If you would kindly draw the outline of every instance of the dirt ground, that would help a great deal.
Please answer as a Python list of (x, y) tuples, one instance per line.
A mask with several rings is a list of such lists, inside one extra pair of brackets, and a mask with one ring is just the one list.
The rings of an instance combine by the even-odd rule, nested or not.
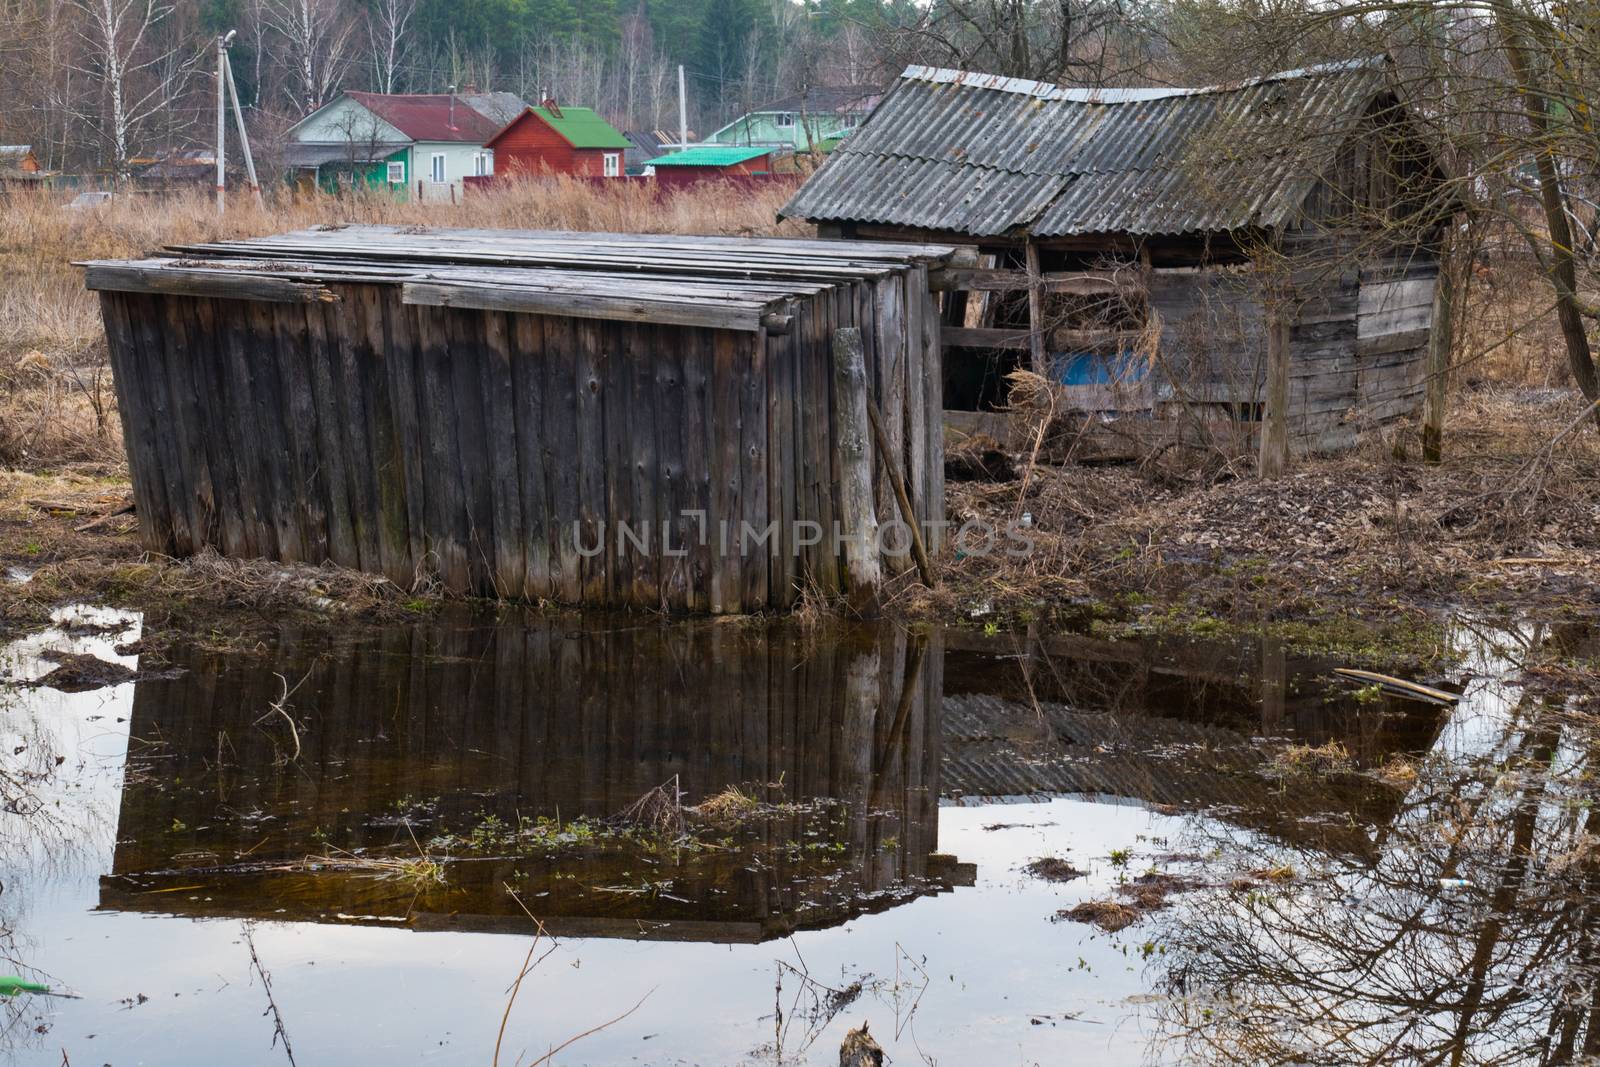
[(1303, 458), (1280, 481), (1258, 481), (1247, 469), (1167, 458), (1150, 465), (1018, 467), (1011, 481), (952, 481), (947, 488), (949, 518), (1001, 526), (1024, 513), (1031, 515), (1037, 547), (1027, 560), (992, 555), (948, 559), (943, 590), (905, 592), (904, 608), (913, 613), (1003, 617), (1045, 607), (1088, 603), (1133, 614), (1251, 622), (1464, 607), (1552, 616), (1600, 609), (1593, 591), (1600, 569), (1600, 438), (1587, 421), (1553, 447), (1552, 441), (1586, 406), (1573, 390), (1498, 388), (1469, 391), (1454, 398), (1443, 464), (1423, 464), (1409, 430), (1372, 441), (1350, 455)]

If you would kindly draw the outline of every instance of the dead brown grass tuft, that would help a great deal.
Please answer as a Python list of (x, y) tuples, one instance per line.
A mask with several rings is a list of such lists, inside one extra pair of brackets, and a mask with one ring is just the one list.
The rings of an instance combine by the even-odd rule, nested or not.
[(1115, 932), (1130, 926), (1139, 919), (1139, 912), (1133, 907), (1113, 900), (1092, 900), (1082, 902), (1069, 909), (1065, 909), (1057, 913), (1058, 918), (1094, 925), (1107, 932)]

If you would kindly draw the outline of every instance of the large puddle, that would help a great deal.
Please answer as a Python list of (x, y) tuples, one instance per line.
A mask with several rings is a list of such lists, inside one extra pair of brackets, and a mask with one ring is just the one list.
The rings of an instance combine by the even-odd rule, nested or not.
[(1329, 678), (1333, 663), (1271, 643), (1120, 642), (883, 629), (814, 632), (740, 624), (526, 618), (436, 621), (362, 641), (287, 632), (270, 658), (195, 652), (141, 665), (135, 617), (76, 610), (52, 630), (0, 650), (0, 670), (25, 681), (59, 668), (60, 652), (87, 653), (141, 672), (138, 680), (82, 693), (0, 686), (5, 765), (0, 907), (7, 971), (80, 997), (21, 996), (5, 1001), (1, 1043), (12, 1062), (57, 1065), (321, 1063), (836, 1064), (846, 1031), (865, 1022), (895, 1064), (1571, 1062), (1590, 1050), (1600, 943), (1600, 868), (1587, 735), (1555, 694), (1533, 698), (1507, 681), (1528, 651), (1557, 639), (1592, 657), (1581, 631), (1452, 629), (1466, 660), (1457, 707), (1398, 698)]

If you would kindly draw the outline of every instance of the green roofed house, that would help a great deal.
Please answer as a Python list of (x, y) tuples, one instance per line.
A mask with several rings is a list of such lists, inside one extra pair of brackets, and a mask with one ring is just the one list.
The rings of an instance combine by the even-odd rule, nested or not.
[(770, 147), (701, 144), (652, 159), (646, 173), (652, 173), (661, 184), (684, 185), (729, 177), (768, 176), (772, 171), (772, 156), (776, 150)]
[(500, 174), (550, 174), (592, 177), (620, 177), (623, 173), (623, 153), (634, 146), (627, 138), (594, 110), (586, 107), (563, 107), (548, 98), (539, 106), (526, 108), (485, 142), (500, 162)]
[(868, 86), (820, 87), (774, 100), (742, 116), (708, 136), (706, 142), (755, 146), (767, 146), (794, 151), (824, 151), (826, 142), (835, 143), (862, 123), (881, 98), (881, 90)]

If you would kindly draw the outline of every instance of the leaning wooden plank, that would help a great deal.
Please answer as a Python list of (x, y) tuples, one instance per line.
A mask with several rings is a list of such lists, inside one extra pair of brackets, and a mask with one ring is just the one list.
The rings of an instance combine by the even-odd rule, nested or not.
[(192, 364), (201, 415), (204, 423), (218, 518), (218, 532), (221, 552), (240, 558), (249, 554), (245, 546), (243, 507), (240, 496), (239, 457), (230, 442), (223, 376), (224, 357), (216, 327), (217, 304), (213, 299), (205, 298), (185, 302), (188, 306), (186, 324), (195, 358)]
[(277, 548), (273, 558), (286, 561), (305, 561), (306, 552), (289, 453), (290, 444), (284, 418), (284, 395), (279, 381), (278, 348), (280, 342), (270, 304), (248, 300), (237, 305), (247, 331), (248, 349), (238, 357), (246, 362), (250, 385), (247, 394), (255, 409), (257, 436), (251, 445), (263, 454), (272, 503), (266, 517), (274, 529)]
[(660, 543), (662, 515), (656, 513), (659, 466), (655, 444), (662, 429), (659, 420), (659, 398), (655, 385), (657, 352), (655, 328), (648, 324), (628, 324), (624, 330), (625, 341), (621, 361), (628, 391), (626, 432), (623, 437), (629, 469), (625, 478), (630, 493), (626, 510), (633, 535), (643, 540), (644, 548), (628, 548), (630, 585), (626, 599), (630, 604), (647, 609), (660, 606)]
[(544, 359), (544, 321), (538, 316), (510, 315), (507, 322), (512, 332), (511, 370), (514, 400), (525, 558), (524, 597), (543, 600), (555, 596), (551, 578), (552, 541), (551, 504), (547, 484), (547, 468), (557, 460), (548, 437), (544, 417), (544, 395), (549, 367)]
[(360, 505), (352, 499), (348, 468), (349, 462), (343, 432), (346, 417), (337, 383), (339, 379), (337, 342), (329, 339), (329, 314), (325, 305), (317, 304), (301, 308), (306, 320), (308, 384), (315, 403), (317, 444), (321, 459), (323, 485), (328, 526), (327, 557), (340, 566), (355, 568), (360, 566), (360, 556), (356, 544), (352, 507)]
[(93, 262), (85, 264), (85, 282), (88, 290), (167, 294), (269, 302), (315, 302), (333, 300), (331, 292), (325, 286), (300, 283), (241, 272), (190, 270), (163, 264), (171, 261), (151, 261), (148, 265), (112, 262)]
[(608, 531), (606, 481), (605, 406), (609, 398), (605, 392), (607, 355), (602, 342), (603, 325), (590, 320), (579, 320), (571, 324), (574, 343), (576, 403), (576, 435), (571, 439), (572, 458), (578, 473), (578, 540), (581, 581), (576, 600), (587, 604), (604, 604), (607, 590), (607, 555), (605, 543)]
[(522, 517), (517, 424), (515, 416), (515, 392), (511, 366), (513, 356), (509, 316), (491, 312), (484, 315), (482, 374), (482, 393), (488, 440), (489, 491), (492, 508), (495, 583), (498, 594), (514, 598), (525, 595), (526, 575), (525, 534)]
[(194, 543), (190, 551), (216, 546), (217, 507), (207, 448), (207, 439), (195, 390), (195, 362), (202, 357), (192, 343), (192, 338), (185, 325), (185, 312), (190, 300), (161, 297), (154, 301), (151, 310), (161, 318), (156, 324), (165, 333), (161, 372), (165, 374), (165, 390), (170, 403), (168, 429), (172, 435), (184, 464), (184, 505), (190, 517), (190, 530)]
[(727, 306), (706, 306), (692, 303), (676, 304), (574, 294), (498, 288), (463, 284), (410, 282), (404, 285), (402, 299), (405, 304), (560, 315), (565, 317), (665, 323), (737, 330), (754, 331), (761, 327), (764, 309), (757, 305)]
[(853, 612), (862, 617), (876, 617), (881, 607), (882, 570), (877, 549), (878, 519), (873, 496), (873, 449), (871, 444), (869, 387), (860, 330), (852, 325), (835, 328), (831, 346), (834, 400), (832, 453), (834, 465), (839, 474), (839, 517), (848, 601)]
[(650, 356), (655, 377), (654, 388), (657, 435), (657, 472), (654, 479), (659, 595), (659, 607), (663, 610), (684, 610), (688, 607), (689, 561), (683, 509), (692, 506), (686, 485), (685, 460), (688, 438), (701, 428), (690, 425), (685, 386), (685, 351), (691, 343), (692, 330), (684, 327), (660, 326), (653, 328), (655, 347)]
[(424, 440), (423, 473), (426, 481), (425, 512), (428, 541), (426, 548), (435, 569), (448, 590), (464, 593), (470, 591), (470, 576), (466, 547), (468, 542), (466, 507), (461, 481), (457, 423), (453, 393), (447, 311), (434, 308), (418, 308), (419, 370), (417, 380), (420, 423)]
[(480, 594), (499, 594), (495, 577), (495, 530), (491, 492), (489, 449), (495, 446), (487, 431), (481, 364), (485, 358), (484, 316), (453, 311), (446, 312), (455, 418), (457, 422), (458, 462), (456, 476), (461, 484), (466, 524), (466, 554), (472, 588)]
[(743, 487), (739, 451), (742, 428), (740, 394), (744, 378), (749, 372), (748, 361), (740, 359), (740, 349), (732, 332), (720, 331), (712, 334), (709, 435), (710, 499), (706, 535), (710, 545), (711, 613), (715, 614), (740, 613), (743, 588), (740, 559), (736, 545)]
[(128, 458), (142, 545), (147, 549), (168, 554), (172, 552), (170, 515), (149, 405), (143, 394), (142, 379), (143, 373), (131, 322), (130, 296), (107, 290), (101, 294), (101, 303), (113, 373), (113, 382), (122, 423), (125, 450)]
[(683, 528), (683, 548), (687, 550), (687, 610), (697, 613), (709, 612), (712, 583), (714, 533), (709, 524), (713, 521), (712, 466), (716, 459), (715, 445), (716, 427), (712, 404), (714, 336), (709, 330), (686, 330), (682, 347), (685, 421)]
[[(415, 578), (409, 498), (410, 489), (401, 430), (407, 416), (402, 410), (414, 404), (414, 394), (408, 383), (403, 393), (397, 394), (391, 363), (409, 360), (410, 348), (402, 310), (392, 298), (393, 289), (372, 285), (358, 287), (357, 296), (372, 358), (364, 368), (370, 398), (367, 406), (368, 442), (372, 452), (372, 474), (376, 482), (379, 515), (377, 527), (379, 552), (385, 576), (405, 589)], [(403, 315), (398, 330), (390, 315), (398, 311)]]
[(576, 539), (580, 525), (578, 466), (575, 451), (578, 440), (577, 414), (578, 398), (576, 339), (573, 320), (555, 316), (543, 318), (545, 379), (544, 424), (550, 460), (546, 473), (551, 493), (552, 552), (552, 580), (555, 598), (569, 604), (578, 602), (581, 592), (581, 562)]
[(741, 596), (743, 611), (755, 611), (769, 606), (770, 542), (756, 541), (768, 525), (767, 440), (766, 390), (767, 386), (767, 336), (759, 332), (754, 338), (735, 338), (741, 350), (739, 362), (742, 371), (740, 383), (740, 441), (741, 493), (738, 514), (739, 529), (732, 535), (733, 549), (739, 559), (743, 585)]
[(315, 400), (311, 383), (309, 335), (303, 305), (269, 305), (279, 343), (277, 347), (278, 371), (284, 399), (283, 417), (297, 517), (306, 561), (317, 565), (329, 559), (329, 524)]

